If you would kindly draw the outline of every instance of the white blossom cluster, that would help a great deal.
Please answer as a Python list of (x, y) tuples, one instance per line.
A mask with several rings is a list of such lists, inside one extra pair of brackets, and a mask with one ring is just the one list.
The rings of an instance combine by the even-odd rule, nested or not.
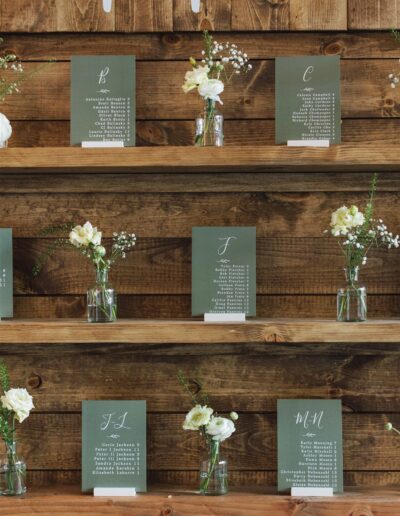
[[(389, 82), (390, 81), (391, 88), (396, 88), (397, 86), (400, 82), (400, 72), (395, 73), (393, 72), (388, 75)], [(400, 58), (399, 61), (400, 63)]]
[[(18, 61), (17, 56), (13, 54), (6, 54), (0, 57), (0, 70), (5, 70), (9, 69), (15, 72), (20, 74), (23, 72), (23, 68), (22, 64)], [(10, 81), (4, 77), (0, 76), (0, 100), (3, 100), (6, 96), (11, 94), (20, 92), (19, 87), (19, 81)], [(0, 44), (2, 40), (0, 37)]]
[(118, 253), (122, 258), (126, 258), (126, 252), (132, 249), (132, 248), (136, 243), (136, 235), (133, 233), (129, 234), (123, 231), (119, 233), (113, 233), (113, 254)]
[(215, 40), (214, 39), (211, 51), (211, 56), (206, 56), (206, 52), (202, 50), (202, 63), (207, 65), (211, 69), (214, 65), (222, 71), (226, 65), (230, 65), (236, 74), (240, 74), (242, 71), (247, 72), (251, 70), (252, 66), (249, 62), (248, 55), (238, 48), (236, 44), (231, 44), (228, 42), (222, 44)]

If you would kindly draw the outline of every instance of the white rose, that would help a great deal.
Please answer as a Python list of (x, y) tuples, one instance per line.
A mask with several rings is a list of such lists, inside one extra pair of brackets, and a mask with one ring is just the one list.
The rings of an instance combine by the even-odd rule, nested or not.
[(207, 425), (210, 421), (211, 416), (213, 412), (213, 409), (206, 406), (197, 405), (191, 409), (186, 416), (183, 426), (183, 430), (198, 430), (202, 426)]
[(98, 247), (101, 243), (102, 233), (97, 231), (97, 228), (93, 227), (90, 222), (87, 222), (82, 226), (79, 225), (72, 229), (69, 235), (69, 239), (70, 243), (76, 247), (87, 247), (91, 244)]
[(0, 145), (3, 144), (11, 137), (12, 133), (12, 128), (10, 122), (6, 116), (4, 114), (0, 113)]
[(185, 77), (185, 82), (182, 87), (184, 92), (186, 93), (196, 88), (203, 82), (208, 80), (208, 74), (210, 70), (208, 66), (200, 66), (195, 68), (191, 71), (186, 72)]
[(222, 104), (223, 104), (219, 96), (224, 90), (224, 86), (223, 82), (217, 79), (211, 79), (201, 83), (198, 88), (199, 94), (206, 99), (211, 99), (209, 100), (217, 101)]
[(206, 428), (206, 433), (212, 436), (213, 441), (223, 441), (230, 437), (235, 431), (235, 426), (233, 422), (229, 419), (221, 417), (213, 417), (210, 422)]
[(351, 206), (350, 209), (343, 205), (342, 207), (333, 212), (331, 218), (331, 222), (332, 234), (335, 236), (346, 235), (349, 229), (357, 226), (361, 226), (365, 220), (363, 213), (359, 211), (356, 206)]
[(28, 393), (26, 389), (20, 388), (13, 388), (6, 392), (0, 399), (1, 402), (4, 408), (14, 412), (18, 421), (21, 423), (29, 416), (30, 411), (34, 408), (32, 396)]

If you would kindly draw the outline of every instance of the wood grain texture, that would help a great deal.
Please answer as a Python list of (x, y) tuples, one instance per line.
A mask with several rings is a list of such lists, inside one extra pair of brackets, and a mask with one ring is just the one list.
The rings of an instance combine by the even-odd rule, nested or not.
[[(257, 292), (265, 295), (334, 294), (344, 282), (343, 265), (343, 257), (334, 239), (294, 238), (281, 238), (259, 238), (257, 244)], [(136, 249), (111, 272), (111, 279), (119, 294), (166, 294), (171, 295), (184, 294), (189, 295), (191, 291), (191, 243), (189, 239), (149, 239), (139, 241)], [(14, 253), (15, 258), (14, 285), (15, 294), (38, 294), (53, 295), (84, 294), (94, 280), (94, 272), (91, 263), (72, 249), (57, 252), (53, 258), (48, 261), (38, 277), (33, 277), (32, 268), (46, 250), (49, 242), (24, 239), (15, 244)], [(362, 271), (361, 280), (368, 285), (368, 292), (374, 294), (397, 295), (399, 290), (400, 275), (398, 253), (382, 250), (371, 252), (367, 266)]]
[[(299, 294), (283, 295), (257, 295), (257, 312), (259, 317), (281, 318), (285, 317), (320, 318), (333, 318), (336, 313), (336, 295), (303, 295)], [(166, 294), (162, 295), (146, 294), (118, 294), (118, 318), (153, 318), (156, 313), (159, 319), (191, 318), (191, 296)], [(14, 315), (17, 319), (30, 318), (82, 318), (86, 316), (85, 295), (58, 295), (47, 296), (35, 294), (36, 295), (19, 295), (14, 298)], [(370, 318), (396, 318), (400, 316), (400, 295), (375, 295), (368, 292), (368, 312)]]
[[(288, 399), (302, 398), (341, 399), (344, 413), (400, 412), (400, 397), (398, 386), (400, 363), (399, 354), (379, 355), (350, 355), (339, 348), (331, 346), (336, 354), (324, 353), (322, 345), (312, 361), (310, 352), (302, 354), (288, 346), (285, 353), (278, 353), (268, 348), (261, 352), (259, 347), (236, 353), (225, 350), (226, 344), (212, 344), (212, 354), (205, 353), (201, 345), (188, 347), (183, 353), (166, 354), (161, 345), (157, 348), (134, 347), (130, 345), (114, 345), (82, 345), (74, 352), (71, 345), (53, 347), (51, 353), (46, 345), (25, 346), (17, 353), (14, 345), (2, 345), (1, 353), (18, 385), (26, 387), (35, 399), (35, 406), (42, 412), (80, 412), (82, 399), (146, 399), (148, 411), (169, 413), (172, 409), (183, 412), (188, 409), (188, 399), (176, 379), (177, 370), (182, 369), (190, 377), (194, 390), (201, 391), (199, 380), (205, 385), (215, 411), (224, 411), (228, 407), (240, 407), (240, 413), (254, 413), (275, 412), (276, 400), (282, 398)], [(22, 361), (23, 350), (25, 357)]]
[[(70, 143), (70, 125), (68, 121), (12, 121), (13, 134), (9, 142), (9, 147), (68, 147)], [(140, 147), (168, 145), (173, 146), (194, 146), (194, 121), (177, 121), (173, 120), (163, 121), (152, 120), (154, 121), (138, 121), (136, 125), (136, 145)], [(398, 141), (397, 135), (400, 129), (400, 118), (383, 118), (381, 119), (344, 119), (342, 125), (342, 142), (352, 144), (358, 143), (378, 145), (397, 145)], [(226, 120), (224, 124), (224, 146), (231, 146), (273, 146), (275, 141), (275, 125), (273, 120)], [(347, 176), (346, 184), (350, 187), (357, 183)], [(225, 186), (228, 190), (236, 185), (226, 182)], [(271, 177), (268, 187), (274, 185), (279, 176), (274, 181)], [(162, 189), (168, 188), (168, 184), (158, 185)]]
[(116, 0), (116, 30), (120, 32), (165, 32), (173, 30), (173, 0)]
[[(394, 488), (396, 491), (400, 480), (400, 472), (393, 471), (389, 472), (380, 471), (376, 472), (372, 471), (368, 472), (364, 471), (358, 472), (344, 471), (344, 484), (346, 487), (346, 492), (353, 491), (350, 487), (369, 487), (374, 489), (387, 488)], [(77, 470), (31, 470), (27, 472), (27, 483), (31, 488), (36, 487), (76, 486), (80, 484), (81, 478), (81, 472)], [(193, 489), (198, 489), (198, 470), (174, 471), (148, 470), (148, 481), (151, 486), (157, 485), (164, 486), (174, 486), (179, 489), (181, 485)], [(229, 487), (238, 487), (249, 486), (249, 490), (254, 487), (259, 486), (265, 490), (269, 490), (268, 486), (275, 486), (277, 481), (277, 476), (275, 471), (243, 471), (238, 470), (229, 472)]]
[(348, 21), (349, 29), (376, 29), (381, 30), (397, 28), (400, 26), (400, 5), (398, 0), (348, 0)]
[(361, 144), (344, 144), (327, 148), (272, 146), (247, 146), (244, 151), (240, 146), (223, 148), (213, 147), (206, 148), (196, 147), (188, 149), (184, 147), (157, 146), (145, 148), (101, 149), (84, 149), (76, 147), (66, 148), (52, 148), (50, 153), (47, 148), (11, 148), (3, 149), (0, 173), (12, 172), (19, 173), (40, 173), (45, 172), (58, 174), (67, 172), (71, 173), (140, 172), (156, 173), (241, 172), (294, 172), (301, 173), (314, 171), (321, 172), (355, 171), (359, 172), (368, 171), (375, 172), (378, 167), (380, 171), (398, 171), (400, 162), (400, 154), (397, 146)]
[[(208, 224), (257, 226), (257, 235), (259, 239), (259, 251), (264, 259), (269, 254), (267, 248), (270, 244), (276, 253), (281, 242), (281, 255), (285, 255), (285, 249), (301, 257), (311, 252), (333, 257), (340, 256), (340, 250), (335, 239), (323, 233), (329, 225), (331, 212), (344, 203), (362, 206), (366, 203), (366, 191), (350, 191), (344, 197), (341, 191), (324, 192), (316, 191), (311, 193), (286, 191), (270, 192), (212, 192), (212, 187), (207, 191), (203, 183), (203, 191), (199, 193), (156, 193), (118, 192), (56, 193), (4, 194), (0, 208), (0, 216), (4, 227), (14, 227), (14, 238), (31, 238), (30, 242), (23, 244), (27, 255), (34, 250), (42, 231), (49, 226), (69, 222), (78, 224), (89, 219), (101, 229), (105, 238), (111, 237), (115, 229), (124, 229), (136, 232), (139, 238), (134, 252), (149, 251), (165, 255), (168, 250), (184, 256), (190, 256), (187, 252), (193, 226)], [(397, 231), (398, 221), (392, 207), (400, 201), (400, 194), (397, 190), (377, 193), (376, 205), (380, 215), (393, 232)], [(396, 256), (396, 250), (389, 253), (383, 248), (373, 251), (381, 266), (384, 260), (394, 266), (391, 256)], [(139, 241), (146, 238), (161, 239), (157, 241)], [(47, 210), (47, 219), (43, 221), (43, 212)], [(276, 239), (265, 243), (264, 238)], [(62, 232), (54, 235), (60, 237), (65, 236)], [(362, 189), (369, 188), (367, 182)]]
[(252, 31), (264, 30), (274, 31), (281, 30), (288, 30), (290, 23), (290, 0), (274, 0), (270, 1), (256, 0), (232, 0), (232, 30), (248, 30)]
[(302, 30), (347, 30), (347, 0), (337, 0), (333, 2), (330, 0), (290, 0), (290, 29), (295, 31)]
[[(6, 48), (23, 57), (24, 61), (40, 61), (52, 59), (64, 61), (69, 61), (72, 55), (78, 54), (93, 55), (97, 54), (108, 55), (129, 55), (134, 54), (139, 61), (144, 60), (179, 60), (187, 62), (190, 55), (201, 59), (202, 35), (198, 33), (172, 33), (120, 33), (74, 33), (73, 37), (65, 37), (55, 34), (38, 34), (30, 33), (16, 34), (10, 33), (4, 34), (5, 41), (0, 48)], [(399, 58), (400, 52), (399, 44), (389, 32), (291, 32), (279, 33), (261, 31), (257, 32), (233, 32), (217, 36), (222, 41), (228, 39), (247, 52), (251, 60), (270, 59), (276, 56), (299, 55), (340, 55), (342, 59), (372, 58), (377, 59)], [(259, 9), (264, 9), (264, 4), (259, 4)], [(129, 11), (123, 11), (125, 17)]]
[(90, 32), (115, 31), (115, 12), (114, 7), (111, 13), (104, 13), (101, 2), (96, 0), (37, 0), (33, 2), (25, 0), (2, 0), (0, 5), (1, 13), (1, 20), (0, 31), (5, 32)]
[[(399, 116), (399, 92), (391, 88), (387, 76), (398, 68), (398, 60), (390, 59), (353, 60), (352, 58), (342, 61), (341, 70), (342, 118), (378, 118)], [(137, 63), (137, 120), (184, 119), (193, 120), (201, 108), (201, 99), (193, 93), (184, 94), (180, 87), (188, 67), (188, 63), (167, 61), (157, 62), (142, 61)], [(56, 62), (43, 68), (21, 87), (23, 95), (10, 95), (1, 107), (11, 120), (70, 120), (70, 63)], [(254, 67), (250, 74), (236, 78), (223, 94), (224, 106), (222, 110), (226, 119), (265, 119), (274, 117), (274, 60), (261, 60), (253, 63)], [(27, 62), (25, 69), (29, 72), (36, 65)]]
[[(199, 13), (192, 12), (190, 1), (184, 0), (174, 0), (174, 31), (199, 31), (203, 30), (216, 31), (231, 31), (231, 20), (232, 0), (201, 0), (201, 9)], [(202, 43), (199, 47), (202, 48)]]
[[(293, 514), (293, 504), (296, 511), (305, 511), (326, 516), (335, 516), (339, 513), (344, 516), (352, 516), (361, 502), (363, 514), (377, 513), (387, 515), (395, 515), (400, 498), (396, 490), (362, 489), (352, 490), (333, 499), (327, 498), (302, 498), (294, 499), (288, 496), (279, 496), (275, 494), (266, 494), (266, 492), (275, 493), (270, 489), (261, 489), (257, 492), (251, 488), (243, 489), (238, 493), (232, 492), (223, 497), (203, 497), (193, 490), (172, 488), (152, 489), (150, 493), (138, 495), (135, 499), (122, 498), (118, 499), (107, 498), (103, 499), (81, 494), (77, 486), (39, 489), (18, 501), (18, 509), (26, 513), (38, 513), (49, 516), (56, 514), (65, 514), (66, 510), (71, 514), (97, 514), (104, 513), (121, 515), (139, 511), (142, 516), (154, 515), (185, 514), (200, 516), (210, 513), (220, 516), (234, 514), (239, 516), (256, 515), (267, 513), (279, 516), (288, 516)], [(6, 515), (17, 514), (14, 500), (3, 498), (0, 502), (0, 508)], [(47, 508), (51, 502), (51, 509)]]
[[(19, 451), (33, 470), (75, 470), (80, 468), (81, 460), (81, 415), (73, 413), (50, 414), (35, 412), (30, 415), (29, 423), (18, 428)], [(395, 426), (400, 422), (398, 414), (351, 414), (343, 413), (343, 432), (344, 470), (349, 471), (400, 471), (399, 441), (396, 436), (384, 429), (385, 424), (389, 419)], [(205, 451), (198, 433), (181, 430), (185, 413), (147, 413), (147, 434), (148, 468), (152, 470), (171, 470), (184, 471), (197, 469), (200, 460)], [(268, 413), (249, 414), (241, 414), (235, 434), (223, 445), (221, 452), (229, 462), (231, 471), (275, 471), (277, 466), (276, 459), (276, 415)], [(224, 410), (230, 412), (235, 406), (226, 406)]]
[[(0, 174), (0, 180), (3, 194), (10, 194), (65, 193), (122, 193), (126, 194), (135, 193), (226, 193), (239, 192), (288, 193), (323, 192), (327, 196), (332, 192), (345, 192), (346, 197), (352, 195), (348, 192), (363, 192), (366, 196), (371, 178), (371, 174), (366, 172), (342, 173), (322, 173), (316, 172), (299, 174), (295, 172), (279, 173), (268, 172), (255, 174), (245, 173), (201, 173), (189, 176), (184, 173), (147, 174), (143, 173), (121, 174), (123, 173), (91, 174), (46, 173), (40, 174), (18, 173)], [(400, 178), (400, 172), (389, 172), (379, 174), (379, 196), (384, 192), (397, 192)]]
[(212, 324), (197, 320), (125, 320), (121, 319), (111, 325), (89, 324), (83, 320), (64, 320), (60, 321), (31, 319), (13, 321), (5, 320), (0, 322), (1, 331), (0, 343), (8, 344), (15, 343), (20, 345), (37, 344), (122, 343), (141, 344), (182, 344), (186, 345), (197, 344), (236, 344), (262, 343), (268, 346), (270, 342), (289, 343), (367, 343), (382, 342), (396, 344), (400, 343), (399, 329), (400, 325), (399, 320), (371, 320), (349, 325), (338, 323), (334, 320), (302, 319), (255, 319), (242, 323)]

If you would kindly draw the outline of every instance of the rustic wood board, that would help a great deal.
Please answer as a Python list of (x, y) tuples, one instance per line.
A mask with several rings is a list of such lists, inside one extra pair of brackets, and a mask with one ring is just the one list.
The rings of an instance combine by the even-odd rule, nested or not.
[[(257, 313), (259, 317), (280, 318), (284, 317), (291, 318), (295, 317), (308, 318), (333, 318), (336, 313), (336, 295), (278, 294), (273, 295), (257, 295)], [(191, 318), (191, 296), (168, 294), (161, 295), (149, 294), (118, 294), (118, 317), (123, 318), (153, 318), (156, 313), (159, 319), (182, 318)], [(17, 319), (36, 318), (84, 318), (86, 314), (86, 298), (85, 294), (77, 295), (53, 295), (49, 296), (38, 294), (32, 295), (18, 295), (14, 297), (14, 315)], [(395, 318), (400, 316), (400, 294), (392, 295), (377, 295), (368, 293), (368, 313), (370, 318)], [(371, 347), (367, 346), (362, 352), (370, 354)], [(349, 350), (354, 352), (354, 346), (350, 346)], [(302, 349), (297, 349), (298, 353)]]
[(114, 149), (83, 149), (74, 147), (68, 148), (52, 148), (50, 153), (46, 148), (31, 148), (27, 149), (13, 148), (3, 149), (0, 173), (11, 171), (50, 172), (55, 173), (66, 172), (131, 172), (135, 171), (166, 172), (243, 172), (288, 171), (300, 173), (314, 171), (374, 171), (378, 168), (382, 171), (392, 170), (398, 171), (400, 167), (400, 154), (398, 146), (359, 144), (344, 144), (327, 148), (301, 148), (281, 146), (250, 146), (244, 150), (240, 147), (210, 148), (160, 147)]
[[(288, 496), (278, 496), (270, 489), (265, 489), (256, 491), (252, 488), (230, 493), (223, 497), (209, 497), (199, 496), (196, 492), (174, 487), (154, 488), (148, 494), (140, 494), (133, 499), (125, 498), (97, 498), (79, 493), (79, 487), (69, 486), (56, 488), (36, 489), (23, 498), (18, 500), (18, 511), (37, 513), (50, 516), (57, 514), (65, 514), (66, 510), (70, 514), (124, 514), (139, 511), (142, 516), (158, 514), (182, 514), (197, 516), (203, 516), (211, 511), (215, 515), (224, 516), (228, 514), (245, 515), (273, 514), (275, 516), (288, 516), (293, 514), (293, 510), (302, 512), (306, 511), (323, 516), (352, 515), (360, 504), (364, 513), (378, 513), (384, 515), (396, 515), (400, 498), (396, 490), (364, 489), (351, 490), (333, 498), (292, 498)], [(15, 500), (4, 497), (0, 501), (0, 508), (5, 515), (17, 514)]]
[(348, 6), (348, 23), (349, 29), (371, 29), (386, 30), (400, 27), (400, 4), (398, 0), (347, 0)]
[[(14, 133), (9, 142), (9, 147), (70, 147), (70, 121), (37, 121), (12, 121)], [(342, 126), (342, 142), (350, 144), (382, 144), (390, 146), (399, 144), (397, 135), (400, 129), (400, 119), (396, 118), (381, 119), (344, 119)], [(138, 147), (163, 145), (178, 146), (193, 146), (194, 140), (194, 121), (154, 121), (138, 121), (136, 125), (136, 143)], [(273, 120), (226, 120), (224, 125), (225, 137), (224, 146), (273, 146), (275, 141), (275, 124)], [(346, 187), (354, 186), (355, 181), (348, 177)], [(168, 181), (163, 184), (159, 184), (160, 189), (168, 187)], [(277, 177), (270, 180), (273, 186), (278, 179)], [(324, 188), (323, 182), (320, 188)], [(188, 186), (192, 184), (193, 178)], [(269, 186), (270, 181), (265, 186)], [(226, 188), (230, 188), (227, 183)]]
[[(64, 37), (58, 33), (40, 34), (26, 33), (18, 34), (8, 33), (4, 35), (5, 43), (0, 48), (8, 49), (20, 56), (26, 61), (42, 61), (52, 59), (69, 62), (73, 54), (94, 55), (98, 54), (107, 55), (135, 55), (138, 61), (148, 60), (157, 61), (171, 60), (188, 62), (189, 55), (200, 59), (203, 43), (201, 34), (184, 32), (164, 33), (142, 33), (108, 34), (94, 32), (89, 34), (81, 33), (74, 33), (73, 37)], [(379, 59), (398, 58), (400, 54), (399, 44), (388, 31), (380, 32), (363, 31), (359, 32), (289, 32), (281, 33), (257, 31), (259, 32), (232, 32), (215, 36), (221, 41), (229, 40), (245, 50), (251, 60), (271, 59), (277, 56), (298, 55), (340, 55), (342, 59), (372, 58)], [(259, 11), (270, 9), (270, 4), (255, 4)], [(274, 11), (281, 11), (285, 6), (281, 1), (277, 7)], [(190, 4), (185, 0), (185, 10)], [(244, 4), (244, 0), (238, 0), (238, 4)], [(254, 23), (264, 23), (260, 20)], [(251, 14), (247, 12), (243, 16)]]
[[(398, 390), (400, 363), (398, 354), (361, 355), (357, 349), (351, 357), (341, 344), (329, 346), (330, 353), (325, 353), (322, 343), (316, 346), (317, 356), (310, 360), (312, 353), (307, 345), (303, 354), (298, 347), (282, 346), (282, 352), (277, 352), (276, 347), (247, 345), (210, 344), (204, 352), (204, 345), (156, 347), (113, 344), (94, 344), (60, 345), (50, 353), (46, 344), (26, 346), (2, 345), (1, 354), (12, 372), (12, 377), (31, 392), (35, 399), (35, 407), (42, 412), (55, 412), (80, 411), (82, 399), (146, 399), (148, 412), (157, 412), (184, 411), (189, 409), (188, 397), (178, 385), (177, 372), (180, 368), (188, 374), (194, 389), (199, 390), (202, 381), (216, 411), (223, 411), (230, 407), (240, 407), (241, 414), (271, 412), (276, 411), (276, 400), (280, 398), (303, 398), (342, 399), (344, 412), (400, 412), (400, 394)], [(62, 390), (58, 389), (62, 377)], [(371, 345), (365, 344), (364, 349), (368, 349)]]
[[(399, 92), (391, 88), (387, 75), (398, 68), (398, 59), (345, 59), (341, 64), (341, 94), (343, 118), (370, 118), (399, 117)], [(137, 119), (194, 119), (202, 108), (201, 98), (193, 92), (184, 94), (180, 88), (189, 65), (184, 62), (164, 61), (160, 62), (141, 61), (137, 62)], [(21, 120), (70, 120), (70, 62), (53, 62), (44, 67), (21, 86), (22, 95), (10, 95), (3, 103), (2, 110), (7, 113), (10, 119)], [(274, 96), (274, 61), (270, 59), (255, 61), (252, 73), (243, 78), (234, 80), (224, 93), (223, 115), (228, 119), (258, 119), (273, 118), (275, 113)], [(37, 65), (27, 62), (25, 68), (28, 73)]]
[(194, 320), (122, 320), (110, 324), (89, 324), (82, 320), (29, 320), (1, 321), (0, 343), (25, 345), (43, 343), (52, 344), (106, 343), (157, 344), (167, 345), (176, 343), (188, 345), (194, 344), (265, 343), (266, 347), (270, 342), (291, 343), (345, 343), (349, 342), (360, 343), (377, 342), (400, 343), (400, 320), (371, 320), (360, 323), (345, 324), (330, 320), (306, 319), (256, 319), (241, 323), (212, 324)]
[[(22, 425), (18, 428), (18, 437), (20, 453), (26, 460), (31, 470), (78, 470), (81, 464), (81, 415), (73, 413), (41, 413), (37, 412), (31, 414), (28, 424)], [(344, 470), (349, 471), (400, 471), (400, 444), (397, 436), (385, 430), (384, 425), (388, 420), (397, 426), (400, 422), (399, 414), (353, 414), (343, 413), (343, 430)], [(196, 470), (205, 451), (199, 433), (181, 430), (185, 415), (181, 413), (147, 413), (147, 436), (148, 466), (149, 470), (178, 471)], [(277, 466), (276, 433), (276, 413), (255, 413), (241, 414), (235, 434), (222, 446), (222, 453), (229, 462), (231, 471), (275, 471)], [(225, 406), (225, 412), (237, 407)], [(159, 385), (159, 392), (163, 393), (163, 386)]]

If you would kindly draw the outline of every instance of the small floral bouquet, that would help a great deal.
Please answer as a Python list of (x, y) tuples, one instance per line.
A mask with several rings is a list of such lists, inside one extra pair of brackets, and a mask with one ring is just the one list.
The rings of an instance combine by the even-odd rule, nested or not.
[(400, 244), (398, 235), (389, 232), (382, 220), (373, 218), (373, 203), (376, 190), (377, 174), (373, 174), (368, 200), (364, 212), (360, 211), (357, 206), (348, 207), (343, 206), (332, 213), (330, 227), (331, 234), (338, 239), (339, 245), (344, 255), (346, 267), (345, 269), (347, 285), (345, 289), (340, 289), (338, 293), (338, 321), (344, 321), (367, 320), (366, 289), (358, 286), (358, 276), (359, 268), (367, 263), (367, 254), (371, 248), (376, 247), (398, 248)]
[(179, 371), (178, 376), (179, 381), (185, 392), (189, 395), (194, 406), (186, 415), (183, 425), (183, 430), (199, 431), (204, 437), (208, 450), (208, 459), (202, 462), (202, 466), (200, 474), (200, 494), (224, 494), (228, 492), (227, 473), (227, 462), (220, 459), (220, 443), (229, 438), (236, 431), (234, 421), (238, 420), (239, 415), (235, 412), (231, 412), (229, 418), (218, 415), (212, 408), (208, 406), (208, 398), (207, 394), (194, 394), (191, 389), (190, 383), (182, 371)]
[(192, 69), (185, 74), (185, 81), (182, 87), (185, 93), (196, 89), (205, 102), (204, 114), (196, 119), (196, 134), (195, 145), (199, 146), (212, 145), (222, 146), (223, 142), (222, 123), (224, 118), (216, 111), (215, 102), (222, 104), (220, 95), (224, 90), (224, 82), (229, 83), (235, 75), (250, 71), (253, 67), (249, 63), (248, 56), (234, 44), (226, 43), (222, 44), (212, 39), (208, 31), (203, 31), (205, 48), (202, 52), (201, 64), (198, 64), (194, 58), (189, 58)]
[[(388, 76), (389, 81), (392, 88), (394, 89), (399, 85), (400, 81), (400, 71), (392, 71)], [(397, 42), (400, 42), (400, 32), (393, 28), (391, 32)], [(400, 63), (400, 58), (399, 61)]]
[[(0, 102), (4, 100), (6, 96), (15, 93), (19, 93), (19, 87), (24, 78), (22, 65), (15, 54), (5, 51), (0, 56)], [(12, 128), (8, 119), (4, 114), (0, 113), (0, 147), (5, 147), (8, 140), (12, 134)], [(18, 76), (12, 80), (9, 73), (5, 73), (8, 71), (14, 72)], [(0, 37), (0, 45), (5, 41)]]
[(69, 238), (59, 238), (52, 243), (32, 271), (35, 276), (39, 274), (48, 258), (59, 248), (71, 246), (92, 262), (96, 270), (96, 286), (88, 291), (87, 298), (89, 322), (111, 322), (116, 320), (116, 295), (113, 289), (108, 285), (108, 274), (112, 265), (121, 258), (125, 258), (127, 253), (133, 249), (136, 243), (136, 234), (124, 232), (113, 233), (111, 249), (108, 257), (106, 248), (102, 244), (102, 233), (88, 221), (83, 225), (64, 225), (47, 229), (43, 234), (51, 234), (62, 229), (70, 229)]
[(6, 447), (6, 460), (1, 464), (0, 471), (1, 480), (0, 491), (0, 495), (20, 495), (26, 492), (25, 476), (26, 474), (26, 466), (24, 462), (18, 459), (16, 451), (15, 426), (17, 420), (20, 424), (29, 417), (30, 412), (34, 407), (32, 398), (25, 388), (10, 388), (9, 375), (6, 365), (0, 361), (0, 383), (4, 394), (0, 397), (0, 435), (4, 442)]

